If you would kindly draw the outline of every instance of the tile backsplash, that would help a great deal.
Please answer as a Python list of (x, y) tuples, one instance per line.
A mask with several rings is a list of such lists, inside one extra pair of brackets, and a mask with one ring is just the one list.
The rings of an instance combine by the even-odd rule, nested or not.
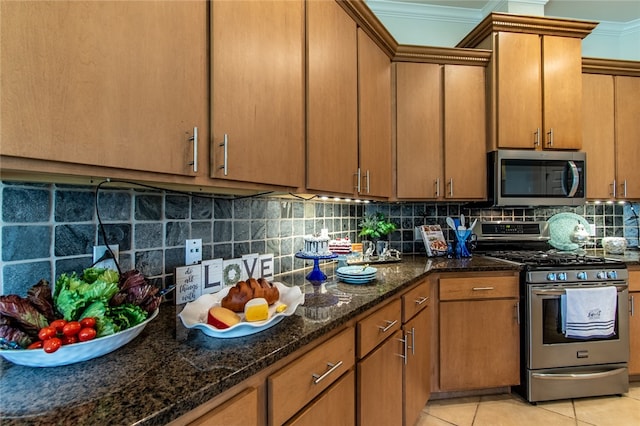
[[(585, 217), (588, 222), (596, 225), (597, 239), (606, 236), (626, 236), (632, 246), (638, 245), (638, 205), (590, 204), (574, 208), (498, 209), (470, 209), (458, 203), (423, 203), (417, 202), (354, 204), (285, 198), (208, 196), (149, 189), (101, 188), (97, 198), (97, 210), (95, 187), (0, 181), (1, 294), (15, 293), (24, 295), (29, 287), (43, 278), (52, 282), (61, 274), (81, 270), (91, 265), (93, 245), (107, 243), (119, 245), (121, 270), (138, 269), (161, 287), (172, 285), (175, 266), (184, 265), (185, 239), (201, 238), (203, 242), (203, 259), (240, 257), (250, 253), (274, 253), (274, 273), (286, 272), (310, 266), (309, 262), (294, 257), (303, 246), (303, 236), (328, 228), (331, 237), (349, 236), (352, 241), (358, 241), (358, 223), (364, 214), (380, 211), (390, 217), (399, 229), (390, 235), (391, 247), (406, 253), (425, 253), (422, 241), (414, 241), (414, 227), (426, 223), (439, 223), (446, 229), (445, 218), (463, 213), (470, 219), (544, 220), (561, 211), (570, 211)], [(100, 230), (99, 221), (104, 224), (105, 236)]]

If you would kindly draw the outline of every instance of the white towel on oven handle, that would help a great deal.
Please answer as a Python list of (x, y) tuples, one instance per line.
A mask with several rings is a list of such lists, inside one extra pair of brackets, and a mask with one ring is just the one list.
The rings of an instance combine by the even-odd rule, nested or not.
[[(617, 305), (617, 290), (615, 286), (604, 286), (606, 287), (588, 288), (569, 288), (565, 289), (566, 292), (566, 315), (563, 315), (564, 332), (566, 337), (582, 339), (612, 337), (615, 333), (615, 328)], [(564, 311), (565, 306), (562, 307)]]

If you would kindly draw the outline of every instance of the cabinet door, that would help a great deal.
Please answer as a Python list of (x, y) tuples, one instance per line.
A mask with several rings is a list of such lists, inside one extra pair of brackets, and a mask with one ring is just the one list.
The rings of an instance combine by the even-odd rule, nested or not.
[(258, 2), (218, 1), (211, 2), (212, 42), (211, 68), (212, 72), (212, 177), (296, 187), (303, 187), (304, 177), (304, 10), (302, 0), (287, 1), (262, 1)]
[(581, 38), (577, 38), (550, 36), (542, 36), (542, 58), (544, 144), (544, 149), (580, 149), (582, 145), (582, 76)]
[(342, 425), (346, 426), (355, 424), (355, 372), (352, 370), (347, 373), (315, 400), (309, 404), (305, 408), (300, 414), (285, 424), (291, 426), (315, 426), (319, 424), (330, 425)]
[(445, 65), (444, 70), (444, 154), (445, 198), (450, 199), (486, 199), (487, 186), (486, 181), (486, 131), (485, 96), (485, 72), (484, 67), (453, 65)]
[(375, 425), (393, 426), (402, 424), (402, 409), (403, 405), (402, 390), (403, 358), (399, 355), (403, 355), (402, 331), (400, 329), (362, 361), (358, 363), (357, 386), (358, 403), (357, 412), (357, 423), (362, 426)]
[(519, 384), (519, 327), (517, 323), (517, 300), (513, 299), (500, 300), (441, 302), (439, 306), (440, 312), (440, 390), (445, 391), (467, 390), (515, 385)]
[(497, 33), (495, 49), (497, 65), (497, 91), (496, 119), (497, 123), (497, 140), (499, 148), (536, 148), (535, 141), (542, 142), (542, 133), (541, 51), (540, 35), (532, 34), (508, 33)]
[(640, 292), (630, 292), (630, 304), (631, 314), (629, 324), (630, 346), (630, 354), (628, 367), (630, 375), (640, 375)]
[(629, 327), (630, 345), (630, 355), (628, 367), (630, 375), (640, 375), (640, 270), (637, 269), (629, 271), (629, 277), (630, 315)]
[(200, 140), (207, 140), (207, 85), (206, 80), (207, 22), (205, 1), (177, 2), (124, 2), (56, 1), (52, 2), (0, 2), (0, 11), (2, 80), (0, 86), (0, 133), (2, 137), (0, 154), (9, 156), (182, 175), (193, 175), (194, 144), (189, 140), (194, 127), (198, 127)]
[(306, 3), (307, 13), (307, 130), (307, 189), (315, 191), (326, 191), (334, 193), (354, 194), (356, 184), (358, 130), (357, 91), (357, 37), (356, 24), (336, 1), (311, 1)]
[(389, 58), (362, 29), (358, 29), (358, 66), (359, 108), (359, 165), (361, 177), (361, 184), (359, 190), (361, 194), (388, 198), (391, 194), (391, 64)]
[(436, 64), (396, 63), (396, 130), (397, 134), (396, 151), (396, 196), (401, 199), (438, 199), (444, 194), (442, 136), (442, 67)]
[(615, 108), (616, 120), (616, 142), (617, 196), (621, 198), (632, 199), (640, 199), (640, 167), (638, 167), (640, 156), (640, 123), (638, 119), (640, 115), (640, 77), (633, 77), (615, 76), (615, 88), (616, 104)]
[(430, 352), (431, 348), (430, 341), (431, 337), (430, 333), (431, 325), (431, 309), (427, 307), (423, 310), (415, 317), (403, 326), (404, 338), (408, 340), (407, 362), (404, 368), (404, 425), (414, 425), (430, 396), (431, 360)]
[(257, 390), (253, 387), (242, 392), (221, 405), (193, 421), (188, 426), (213, 426), (217, 425), (234, 426), (258, 425), (258, 401)]
[(587, 198), (596, 199), (608, 199), (614, 196), (613, 189), (613, 184), (615, 176), (615, 141), (614, 118), (614, 77), (609, 75), (589, 74), (583, 74), (583, 111), (583, 150), (587, 156), (586, 178), (587, 184)]

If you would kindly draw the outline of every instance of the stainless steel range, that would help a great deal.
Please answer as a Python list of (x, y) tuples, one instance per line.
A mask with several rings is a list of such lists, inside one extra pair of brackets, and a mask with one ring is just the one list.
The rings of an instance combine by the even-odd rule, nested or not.
[[(623, 393), (628, 391), (628, 377), (627, 364), (629, 355), (628, 302), (628, 272), (624, 263), (605, 258), (551, 250), (545, 246), (548, 239), (547, 222), (486, 222), (481, 224), (478, 233), (478, 248), (489, 256), (523, 265), (520, 282), (521, 344), (521, 385), (517, 390), (530, 402)], [(589, 320), (585, 323), (569, 322), (575, 309), (566, 307), (573, 302), (577, 289), (582, 297), (599, 297), (600, 292), (609, 296), (599, 299), (594, 308), (587, 312)], [(606, 318), (607, 307), (611, 318)], [(508, 250), (515, 247), (519, 250)]]

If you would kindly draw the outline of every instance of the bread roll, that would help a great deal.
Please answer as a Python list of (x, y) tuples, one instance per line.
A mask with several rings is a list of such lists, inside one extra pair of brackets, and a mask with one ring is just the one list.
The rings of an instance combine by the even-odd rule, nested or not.
[(235, 286), (230, 288), (228, 293), (221, 301), (221, 306), (229, 309), (235, 312), (243, 312), (246, 304), (249, 300), (256, 298), (264, 298), (267, 302), (269, 306), (279, 300), (279, 291), (277, 287), (263, 278), (256, 279), (251, 278), (246, 281), (239, 281)]

